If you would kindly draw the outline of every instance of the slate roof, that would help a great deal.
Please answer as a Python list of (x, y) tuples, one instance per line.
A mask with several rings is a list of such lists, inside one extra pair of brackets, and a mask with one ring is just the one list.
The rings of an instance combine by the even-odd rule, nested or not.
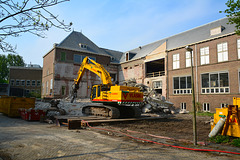
[[(78, 51), (89, 53), (96, 54), (100, 55), (109, 56), (105, 51), (101, 49), (95, 44), (80, 32), (72, 31), (63, 41), (58, 44), (57, 45), (56, 47)], [(79, 43), (87, 45), (87, 48), (82, 48), (78, 45), (81, 44)]]
[[(167, 44), (167, 50), (169, 50), (180, 47), (185, 46), (190, 44), (195, 43), (209, 39), (218, 37), (226, 34), (233, 33), (235, 29), (235, 25), (230, 24), (226, 24), (228, 23), (228, 19), (227, 17), (209, 23), (195, 28), (181, 33), (167, 38), (168, 39)], [(211, 36), (210, 34), (210, 30), (219, 26), (223, 26), (224, 28), (220, 34), (218, 34)]]
[[(138, 48), (125, 52), (122, 57), (120, 61), (121, 63), (126, 62), (126, 54), (124, 54), (128, 52), (132, 53), (130, 52), (137, 54), (130, 60), (132, 60), (147, 56), (149, 54), (163, 43), (167, 41), (167, 50), (171, 50), (179, 47), (183, 47), (187, 45), (203, 41), (209, 39), (214, 38), (228, 34), (233, 33), (234, 33), (235, 27), (234, 25), (226, 24), (228, 23), (228, 19), (227, 17), (209, 23), (192, 29), (175, 35), (171, 36), (141, 47), (141, 48), (142, 49)], [(220, 34), (217, 34), (212, 36), (210, 35), (210, 31), (211, 29), (219, 27), (219, 26), (223, 26), (224, 28)]]
[(100, 48), (100, 50), (104, 50), (104, 52), (111, 56), (111, 62), (114, 63), (120, 63), (120, 60), (123, 54), (123, 52), (113, 50), (102, 48)]
[[(161, 40), (154, 42), (153, 43), (142, 46), (139, 47), (129, 51), (125, 52), (125, 53), (129, 52), (130, 53), (132, 53), (136, 55), (131, 59), (136, 59), (147, 56), (149, 54), (156, 49), (166, 41), (164, 38), (163, 40)], [(126, 58), (126, 54), (124, 54), (123, 55), (120, 60), (120, 62), (125, 62)]]

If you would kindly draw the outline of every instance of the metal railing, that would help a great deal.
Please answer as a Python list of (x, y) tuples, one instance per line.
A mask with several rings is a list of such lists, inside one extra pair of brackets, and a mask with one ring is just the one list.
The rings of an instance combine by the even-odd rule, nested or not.
[(165, 76), (165, 71), (161, 71), (157, 72), (147, 73), (146, 76), (148, 78), (154, 77)]

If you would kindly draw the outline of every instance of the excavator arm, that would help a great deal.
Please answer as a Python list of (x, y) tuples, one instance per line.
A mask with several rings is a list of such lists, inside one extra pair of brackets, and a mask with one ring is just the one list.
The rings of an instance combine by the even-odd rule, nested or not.
[(88, 57), (85, 57), (79, 69), (78, 74), (78, 76), (75, 80), (74, 78), (74, 83), (72, 87), (71, 97), (72, 97), (71, 101), (72, 103), (77, 96), (77, 91), (79, 88), (79, 84), (86, 70), (86, 69), (94, 73), (100, 77), (102, 82), (102, 84), (108, 85), (112, 85), (111, 77), (110, 75), (102, 65), (96, 62)]

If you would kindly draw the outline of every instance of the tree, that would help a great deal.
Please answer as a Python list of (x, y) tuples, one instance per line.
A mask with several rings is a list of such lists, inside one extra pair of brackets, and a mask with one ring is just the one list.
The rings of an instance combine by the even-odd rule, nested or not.
[[(229, 24), (235, 24), (235, 26), (236, 30), (235, 30), (238, 35), (240, 35), (240, 0), (229, 0), (226, 2), (226, 6), (229, 8), (224, 11), (224, 13), (228, 14), (225, 16), (229, 17)], [(222, 13), (222, 11), (219, 12)]]
[(6, 83), (8, 82), (9, 68), (11, 66), (24, 66), (24, 61), (22, 57), (18, 55), (14, 54), (8, 54), (7, 56), (5, 55), (0, 55), (0, 83)]
[(13, 46), (7, 42), (7, 37), (11, 36), (15, 37), (19, 36), (23, 33), (27, 32), (43, 38), (45, 37), (44, 31), (49, 30), (49, 28), (54, 27), (62, 29), (66, 31), (70, 31), (72, 23), (66, 24), (62, 21), (56, 16), (47, 9), (51, 7), (64, 2), (68, 1), (70, 0), (0, 0), (0, 49), (4, 52), (15, 52), (16, 47)]

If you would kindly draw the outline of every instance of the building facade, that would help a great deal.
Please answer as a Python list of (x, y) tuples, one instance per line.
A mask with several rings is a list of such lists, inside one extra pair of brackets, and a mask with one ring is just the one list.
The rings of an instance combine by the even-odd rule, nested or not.
[[(51, 51), (48, 52), (43, 58), (42, 93), (42, 97), (53, 98), (64, 98), (70, 96), (71, 89), (75, 79), (77, 78), (79, 68), (84, 58), (87, 56), (99, 63), (103, 65), (105, 69), (109, 72), (112, 78), (113, 84), (118, 78), (119, 57), (123, 56), (121, 52), (114, 51), (106, 49), (100, 48), (97, 46), (80, 32), (73, 31), (70, 35), (63, 40), (60, 44), (55, 44)], [(78, 92), (78, 97), (83, 98), (90, 97), (91, 89), (93, 85), (101, 83), (101, 79), (97, 75), (87, 70), (86, 71), (82, 78)]]
[[(185, 50), (186, 45), (188, 45), (193, 49), (192, 54), (194, 78), (195, 100), (199, 105), (199, 110), (206, 111), (215, 112), (215, 108), (225, 107), (229, 104), (233, 104), (233, 97), (239, 96), (239, 75), (240, 63), (239, 58), (240, 36), (236, 35), (234, 31), (234, 25), (227, 25), (227, 18), (225, 18), (199, 27), (179, 35), (179, 37), (172, 37), (172, 39), (179, 39), (191, 35), (201, 37), (198, 39), (189, 37), (189, 39), (184, 41), (186, 43), (179, 46), (168, 50), (168, 92), (168, 100), (174, 103), (175, 106), (192, 111), (192, 105), (191, 68), (191, 53)], [(169, 40), (171, 44), (171, 37)]]
[(11, 66), (9, 70), (9, 79), (10, 91), (9, 95), (11, 96), (26, 97), (33, 95), (41, 95), (41, 90), (42, 72), (42, 68), (38, 65), (34, 65), (30, 64), (25, 67)]
[[(232, 98), (239, 95), (240, 89), (240, 37), (235, 34), (235, 26), (228, 24), (228, 18), (224, 18), (160, 40), (131, 50), (126, 52), (121, 52), (100, 48), (97, 46), (81, 33), (77, 32), (73, 32), (59, 44), (55, 45), (52, 50), (44, 56), (42, 92), (42, 97), (63, 97), (69, 95), (71, 87), (73, 83), (73, 79), (77, 77), (77, 73), (82, 60), (87, 55), (104, 66), (114, 79), (117, 80), (122, 84), (124, 80), (135, 79), (137, 83), (142, 83), (161, 94), (176, 107), (192, 111), (191, 63), (191, 59), (193, 60), (194, 81), (196, 102), (198, 102), (199, 110), (214, 112), (216, 108), (225, 106), (232, 103)], [(90, 97), (90, 90), (92, 85), (101, 83), (99, 77), (88, 71), (87, 71), (82, 80), (78, 93), (79, 97)], [(187, 52), (185, 46), (190, 46), (193, 50), (191, 57), (191, 52)]]

